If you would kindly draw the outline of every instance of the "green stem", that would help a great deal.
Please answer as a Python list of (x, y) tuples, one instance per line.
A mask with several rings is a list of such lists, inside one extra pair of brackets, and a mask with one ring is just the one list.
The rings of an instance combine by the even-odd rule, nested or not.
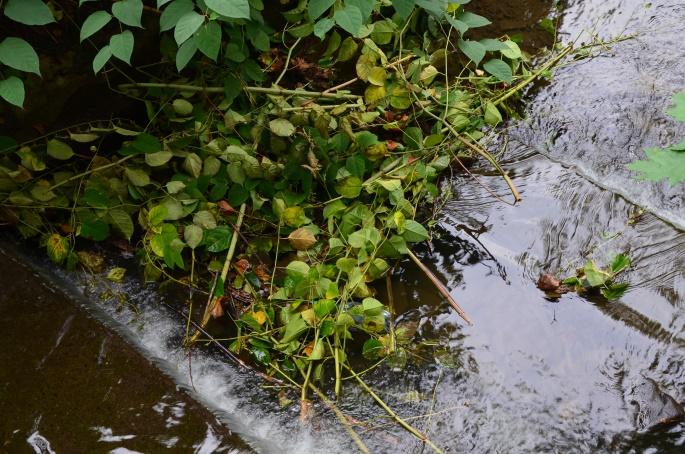
[[(233, 230), (233, 233), (229, 247), (221, 274), (221, 286), (225, 283), (233, 256), (234, 255), (239, 233), (244, 217), (247, 204), (243, 203), (240, 208), (239, 214)], [(221, 299), (216, 297), (213, 294), (209, 296), (211, 299), (205, 308), (204, 314), (199, 327), (203, 330), (209, 322), (212, 312), (217, 304), (220, 304)], [(197, 340), (201, 334), (201, 330), (198, 329), (189, 342), (191, 344)]]
[(419, 431), (408, 423), (398, 415), (373, 391), (347, 364), (346, 367), (355, 378), (363, 389), (387, 412), (390, 417), (406, 430), (433, 449), (437, 453), (441, 454), (444, 452), (438, 447), (424, 434)]
[(96, 168), (94, 168), (79, 174), (73, 176), (54, 185), (50, 187), (47, 191), (51, 191), (63, 185), (91, 174), (100, 171), (113, 167), (117, 166), (130, 159), (134, 157), (134, 155), (130, 155), (116, 161)]
[[(258, 87), (247, 86), (242, 89), (250, 93), (258, 93), (289, 96), (299, 96), (311, 98), (340, 99), (361, 99), (361, 96), (347, 93), (329, 93), (309, 91), (305, 90)], [(123, 90), (133, 88), (164, 88), (185, 91), (213, 93), (224, 93), (224, 87), (206, 87), (190, 85), (157, 83), (130, 83), (119, 85), (119, 89)]]
[(274, 85), (278, 85), (284, 76), (287, 71), (294, 48), (298, 45), (302, 38), (298, 38), (293, 45), (289, 48), (286, 60), (282, 71), (279, 76), (274, 83)]

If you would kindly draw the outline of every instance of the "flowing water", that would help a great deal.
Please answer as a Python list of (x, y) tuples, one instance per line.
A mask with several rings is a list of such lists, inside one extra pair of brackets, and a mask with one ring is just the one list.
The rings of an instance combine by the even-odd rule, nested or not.
[[(365, 379), (394, 408), (448, 452), (682, 452), (685, 448), (685, 430), (680, 403), (685, 402), (685, 195), (681, 187), (635, 181), (624, 164), (642, 158), (642, 149), (675, 142), (685, 135), (685, 128), (663, 115), (672, 94), (685, 88), (685, 48), (680, 44), (685, 15), (685, 1), (569, 0), (562, 15), (559, 40), (588, 40), (593, 33), (608, 39), (621, 33), (639, 33), (633, 39), (616, 44), (597, 57), (572, 63), (556, 71), (554, 80), (531, 95), (525, 120), (511, 126), (496, 145), (524, 200), (512, 207), (493, 198), (491, 191), (508, 200), (507, 186), (496, 176), (476, 171), (478, 182), (461, 174), (442, 184), (454, 194), (439, 216), (438, 237), (420, 252), (421, 258), (445, 283), (476, 324), (466, 327), (417, 269), (407, 260), (393, 283), (398, 325), (418, 327), (414, 340), (422, 346), (410, 354), (405, 368), (382, 366), (366, 374)], [(310, 423), (299, 424), (297, 405), (280, 407), (276, 392), (251, 372), (227, 361), (217, 349), (195, 350), (190, 360), (179, 345), (185, 324), (173, 307), (173, 298), (130, 280), (112, 290), (130, 296), (125, 306), (101, 297), (103, 284), (60, 275), (50, 282), (69, 294), (86, 294), (82, 301), (102, 321), (122, 335), (193, 396), (254, 449), (261, 452), (353, 452), (354, 445), (328, 409), (316, 405)], [(605, 264), (616, 252), (628, 252), (634, 265), (624, 276), (632, 287), (616, 302), (571, 293), (549, 300), (534, 284), (541, 272), (571, 274), (589, 258)], [(348, 381), (339, 408), (360, 422), (358, 430), (373, 452), (426, 452), (426, 447), (393, 425), (367, 395)], [(536, 23), (541, 4), (549, 12), (549, 2), (516, 3), (519, 13)], [(511, 25), (506, 33), (525, 32), (532, 27)], [(682, 415), (670, 424), (658, 424), (664, 418)], [(120, 409), (116, 417), (125, 420), (128, 413)], [(192, 430), (185, 440), (198, 438)], [(648, 210), (639, 216), (638, 204)], [(44, 346), (56, 342), (53, 334)], [(104, 421), (97, 426), (114, 427)]]

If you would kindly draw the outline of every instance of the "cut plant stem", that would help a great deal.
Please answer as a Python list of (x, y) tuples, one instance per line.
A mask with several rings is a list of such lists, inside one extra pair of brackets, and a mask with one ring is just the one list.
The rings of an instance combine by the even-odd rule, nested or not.
[(333, 411), (336, 416), (362, 453), (366, 454), (370, 454), (370, 452), (359, 436), (351, 426), (346, 415), (342, 413), (342, 412), (320, 389), (310, 382), (308, 386), (319, 398), (323, 403)]
[[(222, 285), (225, 283), (233, 256), (234, 255), (239, 233), (245, 213), (246, 205), (244, 202), (240, 208), (239, 214), (234, 228), (229, 247), (221, 274), (221, 279), (220, 281)], [(221, 297), (214, 296), (214, 291), (210, 296), (211, 299), (209, 303), (206, 307), (200, 325), (200, 327), (204, 330), (210, 319), (213, 311), (216, 305), (221, 303)], [(202, 331), (198, 329), (188, 343), (192, 344), (197, 341)]]
[[(339, 93), (317, 92), (304, 90), (246, 86), (242, 90), (251, 93), (259, 93), (275, 95), (292, 96), (298, 96), (312, 98), (339, 99), (350, 99), (357, 100), (363, 96), (346, 93)], [(123, 90), (134, 88), (160, 88), (173, 89), (181, 91), (186, 91), (212, 93), (224, 93), (224, 87), (207, 87), (191, 85), (177, 84), (153, 83), (128, 83), (119, 85), (119, 89)]]
[(473, 321), (468, 316), (458, 303), (454, 299), (450, 294), (448, 289), (442, 283), (418, 258), (411, 250), (408, 250), (408, 254), (414, 262), (424, 273), (431, 281), (442, 295), (455, 310), (459, 316), (463, 319), (470, 325), (474, 325)]
[(426, 444), (434, 450), (434, 452), (442, 454), (444, 452), (438, 447), (425, 435), (408, 423), (398, 415), (373, 391), (349, 366), (345, 365), (346, 367), (355, 378), (363, 389), (387, 412), (389, 416), (397, 422), (402, 427), (413, 435), (418, 439)]

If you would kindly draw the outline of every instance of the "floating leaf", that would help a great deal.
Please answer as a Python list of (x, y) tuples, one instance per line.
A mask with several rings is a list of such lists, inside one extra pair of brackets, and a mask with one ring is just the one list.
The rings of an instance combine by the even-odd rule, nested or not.
[(670, 149), (649, 148), (644, 151), (648, 159), (637, 161), (627, 165), (628, 169), (641, 173), (637, 178), (642, 180), (657, 181), (667, 178), (671, 186), (674, 186), (685, 181), (685, 154), (680, 151), (674, 151)]
[(616, 283), (608, 285), (609, 286), (600, 290), (602, 294), (607, 300), (612, 301), (619, 299), (623, 296), (629, 287), (629, 283)]
[(116, 267), (114, 268), (113, 268), (108, 272), (107, 279), (113, 282), (119, 283), (123, 282), (125, 276), (126, 270), (125, 268), (120, 267)]

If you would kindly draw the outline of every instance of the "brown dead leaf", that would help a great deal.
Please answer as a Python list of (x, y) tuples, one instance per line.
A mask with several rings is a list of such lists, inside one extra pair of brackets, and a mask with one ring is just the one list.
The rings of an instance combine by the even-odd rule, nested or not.
[(304, 227), (301, 227), (292, 232), (288, 237), (291, 245), (294, 249), (302, 251), (307, 250), (313, 246), (317, 242), (316, 237), (312, 234), (310, 230)]
[(314, 345), (315, 345), (315, 341), (311, 341), (304, 347), (303, 352), (307, 357), (310, 357), (313, 351)]
[(216, 300), (212, 300), (213, 307), (211, 311), (211, 316), (215, 319), (222, 317), (224, 315), (224, 311), (221, 299), (214, 299)]
[(249, 269), (251, 265), (250, 265), (249, 261), (244, 258), (237, 261), (236, 261), (235, 265), (234, 265), (239, 274), (245, 274), (245, 272)]
[(267, 268), (264, 264), (259, 264), (254, 270), (254, 271), (257, 276), (261, 281), (266, 283), (271, 281), (271, 276)]
[(233, 213), (236, 211), (227, 201), (223, 200), (222, 200), (217, 203), (217, 205), (222, 213), (222, 214), (226, 214)]

